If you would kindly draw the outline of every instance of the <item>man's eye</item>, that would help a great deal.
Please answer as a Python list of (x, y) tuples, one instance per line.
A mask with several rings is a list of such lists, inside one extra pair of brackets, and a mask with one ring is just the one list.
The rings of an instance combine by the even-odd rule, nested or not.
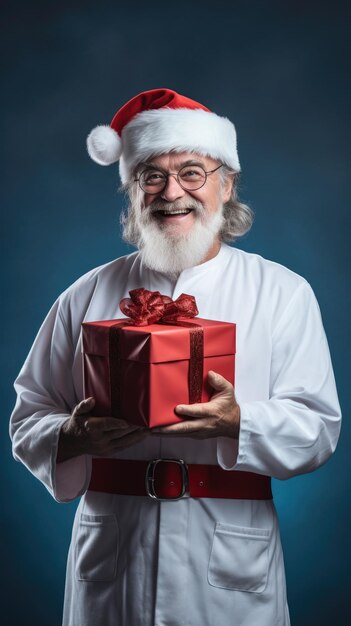
[(205, 174), (204, 174), (203, 170), (195, 168), (192, 168), (184, 170), (181, 173), (181, 178), (184, 179), (193, 179), (198, 180), (204, 177)]
[(187, 177), (191, 177), (199, 173), (193, 170), (189, 170), (185, 172), (182, 175), (182, 176)]
[(153, 184), (158, 183), (164, 179), (164, 176), (159, 172), (153, 172), (145, 175), (144, 178), (146, 184)]

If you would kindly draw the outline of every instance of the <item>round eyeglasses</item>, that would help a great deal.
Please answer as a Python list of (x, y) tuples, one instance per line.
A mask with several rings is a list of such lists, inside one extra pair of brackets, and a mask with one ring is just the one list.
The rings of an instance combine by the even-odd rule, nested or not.
[(138, 182), (142, 190), (149, 195), (155, 195), (163, 191), (167, 184), (169, 176), (175, 177), (179, 185), (185, 190), (193, 191), (199, 189), (205, 185), (208, 176), (222, 167), (222, 164), (210, 171), (205, 171), (202, 166), (194, 165), (188, 165), (184, 166), (176, 173), (167, 173), (158, 169), (149, 167), (142, 171), (138, 178), (134, 179), (134, 182)]

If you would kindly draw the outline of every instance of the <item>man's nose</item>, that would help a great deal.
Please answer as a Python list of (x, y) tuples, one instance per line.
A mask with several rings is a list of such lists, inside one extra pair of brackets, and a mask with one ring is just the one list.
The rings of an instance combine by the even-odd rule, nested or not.
[(161, 195), (162, 198), (167, 201), (174, 201), (179, 198), (183, 197), (185, 195), (185, 191), (179, 184), (175, 175), (169, 175), (167, 181), (166, 186), (162, 192)]

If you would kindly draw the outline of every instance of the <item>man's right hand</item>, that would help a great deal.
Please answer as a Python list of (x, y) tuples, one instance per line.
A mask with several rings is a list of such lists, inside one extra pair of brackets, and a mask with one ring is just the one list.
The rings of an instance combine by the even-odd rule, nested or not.
[(96, 417), (89, 415), (95, 404), (95, 399), (91, 397), (80, 402), (75, 408), (70, 418), (64, 422), (61, 428), (58, 445), (57, 459), (55, 460), (59, 463), (83, 454), (89, 454), (95, 456), (109, 456), (117, 451), (130, 446), (144, 439), (149, 433), (149, 429), (129, 424), (123, 420), (112, 417)]

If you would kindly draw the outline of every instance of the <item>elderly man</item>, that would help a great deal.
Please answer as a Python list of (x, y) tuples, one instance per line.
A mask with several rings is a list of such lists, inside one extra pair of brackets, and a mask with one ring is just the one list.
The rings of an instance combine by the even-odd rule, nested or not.
[[(88, 152), (93, 159), (104, 166), (119, 160), (122, 184), (129, 194), (129, 207), (122, 219), (124, 239), (137, 246), (138, 251), (88, 272), (59, 297), (46, 318), (15, 384), (19, 396), (10, 422), (14, 456), (39, 478), (59, 503), (82, 496), (77, 509), (68, 559), (63, 622), (65, 626), (200, 626), (287, 626), (289, 622), (282, 551), (276, 514), (270, 490), (270, 477), (284, 479), (316, 469), (328, 459), (336, 447), (340, 423), (340, 411), (328, 348), (317, 303), (310, 285), (301, 277), (278, 264), (226, 245), (250, 229), (253, 214), (237, 197), (237, 182), (240, 169), (233, 123), (194, 101), (165, 88), (141, 93), (118, 110), (110, 125), (97, 127), (88, 137)], [(84, 398), (82, 379), (80, 332), (82, 322), (121, 317), (116, 304), (138, 286), (175, 298), (182, 292), (195, 296), (201, 317), (237, 323), (237, 363), (235, 393), (232, 384), (212, 370), (207, 377), (213, 391), (210, 401), (174, 407), (182, 421), (155, 429), (139, 428), (112, 416), (94, 417), (94, 397)], [(190, 497), (151, 499), (143, 486), (146, 465), (151, 459), (182, 459), (203, 489), (201, 498), (190, 480)], [(158, 472), (167, 472), (172, 461), (160, 462)]]

